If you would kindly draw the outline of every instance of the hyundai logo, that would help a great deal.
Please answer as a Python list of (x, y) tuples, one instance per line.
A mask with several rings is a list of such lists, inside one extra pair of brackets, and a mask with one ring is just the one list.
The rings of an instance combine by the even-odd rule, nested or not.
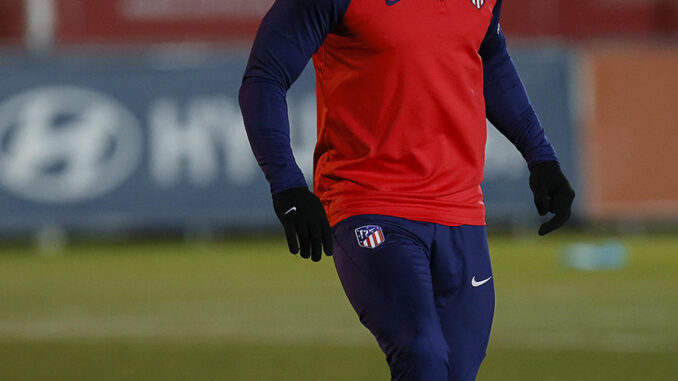
[(0, 184), (19, 197), (35, 201), (54, 203), (76, 202), (94, 198), (113, 190), (132, 174), (141, 159), (142, 138), (137, 120), (123, 105), (105, 94), (73, 86), (39, 87), (16, 95), (0, 103)]

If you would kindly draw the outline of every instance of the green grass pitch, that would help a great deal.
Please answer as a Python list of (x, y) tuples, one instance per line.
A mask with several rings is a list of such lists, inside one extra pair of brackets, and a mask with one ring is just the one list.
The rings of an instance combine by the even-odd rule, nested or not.
[[(388, 380), (386, 361), (368, 332), (359, 323), (341, 289), (331, 259), (314, 264), (286, 254), (286, 246), (281, 240), (263, 239), (190, 244), (174, 242), (118, 244), (78, 244), (67, 248), (61, 256), (44, 257), (27, 248), (2, 247), (0, 254), (0, 380), (245, 380)], [(631, 252), (629, 265), (622, 270), (605, 272), (579, 272), (561, 267), (557, 255), (568, 242), (602, 238), (557, 232), (551, 238), (490, 236), (497, 296), (495, 320), (489, 352), (477, 380), (678, 380), (678, 235), (629, 236), (621, 239)]]

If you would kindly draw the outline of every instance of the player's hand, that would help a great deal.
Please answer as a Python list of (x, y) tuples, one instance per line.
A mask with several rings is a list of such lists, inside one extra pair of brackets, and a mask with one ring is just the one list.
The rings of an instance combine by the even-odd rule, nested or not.
[(538, 233), (542, 236), (562, 227), (569, 218), (571, 214), (571, 206), (575, 196), (575, 193), (556, 161), (550, 161), (538, 164), (532, 168), (529, 181), (530, 187), (534, 195), (534, 201), (539, 214), (543, 216), (550, 212), (554, 213), (553, 217), (541, 225)]
[(284, 228), (290, 252), (294, 254), (301, 252), (301, 258), (310, 258), (316, 262), (322, 258), (322, 247), (327, 255), (332, 255), (332, 237), (328, 219), (319, 198), (305, 187), (300, 187), (283, 191), (273, 196), (274, 209)]

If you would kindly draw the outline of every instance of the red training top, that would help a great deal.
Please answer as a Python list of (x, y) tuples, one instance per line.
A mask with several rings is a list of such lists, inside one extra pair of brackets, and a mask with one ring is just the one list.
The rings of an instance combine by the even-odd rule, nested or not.
[(483, 91), (483, 63), (478, 52), (493, 15), (494, 0), (490, 0), (479, 9), (469, 0), (404, 0), (389, 7), (382, 1), (354, 1), (349, 6), (342, 21), (313, 57), (317, 77), (318, 139), (314, 157), (314, 190), (323, 202), (332, 225), (347, 217), (360, 214), (382, 214), (449, 225), (483, 225), (485, 212), (480, 184), (483, 178), (486, 121)]
[(240, 102), (250, 143), (274, 193), (306, 184), (291, 152), (285, 94), (312, 56), (317, 78), (318, 140), (314, 156), (314, 191), (322, 201), (332, 226), (347, 217), (361, 214), (378, 214), (449, 225), (484, 225), (485, 213), (480, 185), (483, 177), (487, 117), (521, 152), (530, 166), (557, 158), (541, 127), (508, 54), (499, 23), (500, 0), (278, 0), (263, 20), (252, 50), (240, 92)]

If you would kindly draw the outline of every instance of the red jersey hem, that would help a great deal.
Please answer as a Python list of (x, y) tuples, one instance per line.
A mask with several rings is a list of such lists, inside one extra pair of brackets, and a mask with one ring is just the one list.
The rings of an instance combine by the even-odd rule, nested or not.
[(434, 223), (447, 226), (459, 226), (464, 225), (481, 226), (485, 226), (486, 222), (484, 214), (484, 208), (481, 216), (465, 216), (455, 215), (453, 210), (441, 216), (440, 211), (435, 214), (422, 213), (420, 209), (418, 212), (412, 212), (411, 208), (396, 207), (390, 208), (381, 207), (377, 208), (371, 208), (367, 207), (363, 208), (359, 207), (344, 211), (328, 214), (331, 227), (345, 219), (356, 215), (369, 214), (384, 215), (416, 221)]

